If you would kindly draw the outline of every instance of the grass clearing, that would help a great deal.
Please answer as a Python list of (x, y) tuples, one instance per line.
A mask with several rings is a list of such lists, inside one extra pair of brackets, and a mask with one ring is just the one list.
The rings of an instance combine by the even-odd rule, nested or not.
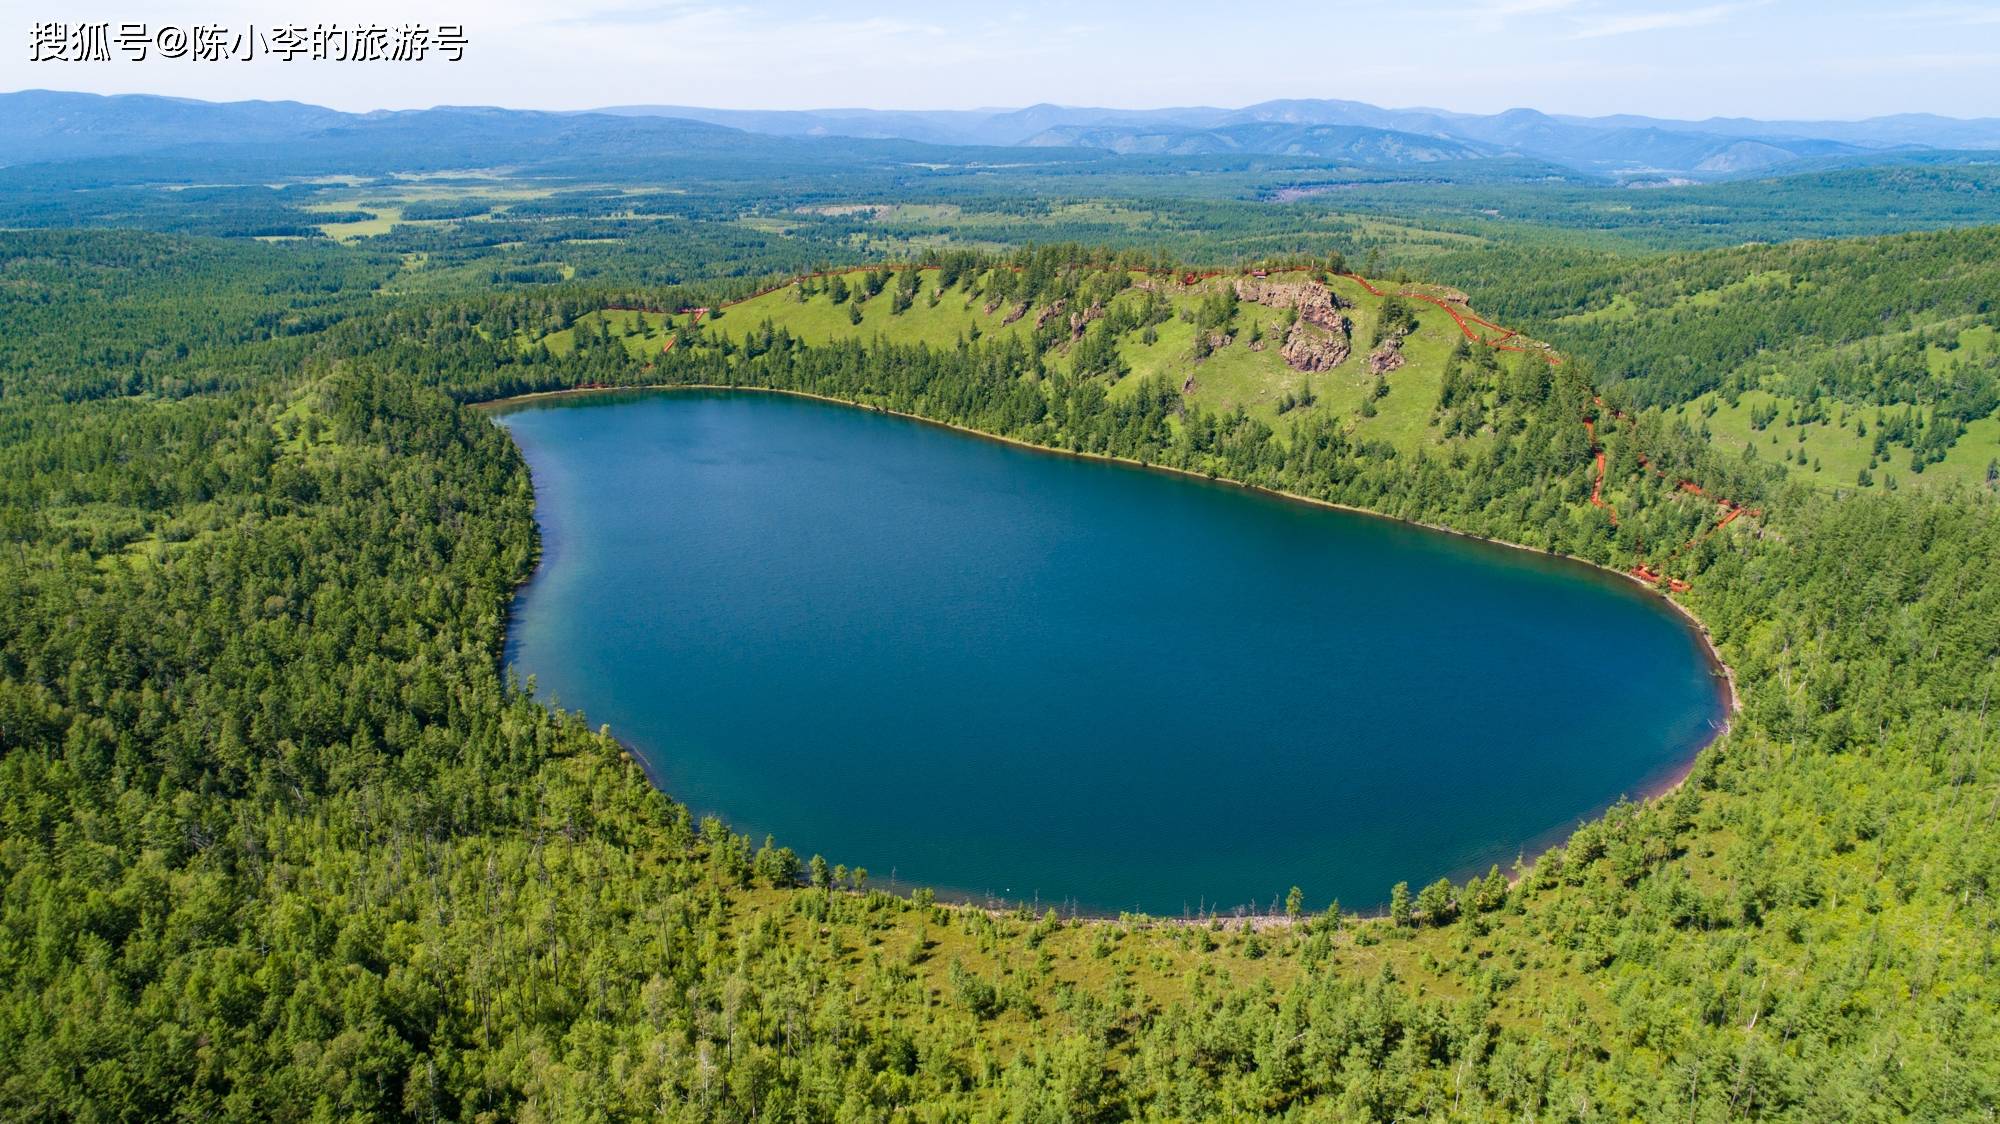
[[(1368, 358), (1385, 301), (1349, 279), (1331, 281), (1351, 323), (1351, 355), (1334, 369), (1310, 374), (1293, 369), (1281, 356), (1287, 310), (1239, 300), (1226, 344), (1197, 360), (1194, 318), (1199, 305), (1235, 278), (1214, 278), (1187, 286), (1173, 281), (1154, 283), (1135, 273), (1133, 279), (1165, 294), (1174, 315), (1161, 323), (1123, 333), (1114, 344), (1127, 372), (1106, 387), (1114, 400), (1135, 394), (1143, 378), (1156, 377), (1185, 392), (1190, 403), (1221, 414), (1239, 410), (1279, 429), (1300, 417), (1333, 415), (1345, 418), (1356, 440), (1387, 442), (1405, 455), (1442, 441), (1431, 422), (1447, 361), (1463, 335), (1450, 313), (1425, 301), (1407, 301), (1417, 324), (1403, 342), (1404, 366), (1379, 377), (1368, 372)], [(852, 297), (836, 304), (825, 280), (792, 283), (701, 318), (701, 339), (741, 342), (770, 324), (815, 347), (850, 338), (949, 348), (966, 339), (1032, 335), (1041, 309), (1035, 308), (1008, 322), (1017, 304), (985, 295), (991, 272), (940, 293), (935, 271), (923, 270), (908, 306), (897, 313), (897, 274), (873, 298), (857, 299), (869, 271), (855, 268), (840, 275)], [(608, 310), (582, 315), (573, 326), (521, 345), (545, 344), (556, 355), (574, 350), (577, 333), (608, 333), (636, 357), (659, 353), (675, 328), (689, 325), (691, 315)], [(1073, 349), (1071, 341), (1058, 341), (1043, 357), (1049, 368), (1068, 370)], [(1279, 411), (1285, 397), (1299, 398), (1309, 386), (1316, 402), (1288, 414)], [(1137, 285), (1113, 299), (1134, 308), (1145, 296)], [(1304, 280), (1301, 275), (1272, 277), (1278, 281)]]
[[(1714, 391), (1673, 412), (1723, 451), (1740, 454), (1747, 446), (1765, 463), (1781, 463), (1793, 477), (1827, 490), (1988, 484), (1988, 470), (2000, 455), (2000, 414), (1972, 421), (1940, 462), (1927, 464), (1920, 473), (1912, 469), (1912, 451), (1908, 445), (1889, 443), (1883, 456), (1875, 454), (1879, 419), (1900, 409), (1829, 402), (1825, 419), (1798, 423), (1799, 401), (1764, 390), (1743, 391), (1734, 405)], [(1775, 418), (1758, 427), (1759, 414), (1775, 412)], [(1869, 484), (1861, 484), (1863, 471), (1869, 472)]]

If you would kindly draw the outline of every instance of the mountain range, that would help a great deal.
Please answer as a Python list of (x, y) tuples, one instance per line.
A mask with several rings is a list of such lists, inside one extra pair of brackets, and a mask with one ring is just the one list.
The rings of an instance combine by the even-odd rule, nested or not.
[[(0, 94), (0, 181), (17, 186), (277, 182), (304, 177), (498, 169), (568, 179), (757, 176), (761, 178), (807, 177), (935, 163), (974, 165), (991, 160), (986, 149), (894, 140), (770, 136), (683, 118), (468, 107), (346, 113), (295, 102), (212, 103), (143, 95), (104, 96), (43, 91)], [(1035, 155), (1034, 163), (1055, 164), (1115, 159), (1092, 149), (1053, 149)], [(1022, 163), (1022, 149), (1006, 149), (997, 159)]]
[(162, 153), (263, 153), (288, 145), (339, 153), (431, 142), (428, 167), (459, 159), (488, 163), (634, 159), (684, 153), (812, 164), (831, 156), (827, 141), (844, 140), (840, 153), (878, 160), (981, 159), (972, 149), (1037, 150), (1036, 160), (1265, 155), (1375, 168), (1507, 160), (1559, 168), (1616, 182), (1696, 181), (1851, 165), (1993, 159), (2000, 146), (2000, 118), (1961, 119), (1909, 113), (1854, 121), (1679, 120), (1636, 116), (1576, 117), (1519, 108), (1485, 116), (1430, 108), (1388, 109), (1360, 102), (1324, 99), (1276, 100), (1236, 109), (1197, 106), (1139, 110), (1041, 105), (1012, 109), (918, 111), (851, 109), (776, 111), (640, 105), (561, 113), (483, 107), (349, 113), (296, 102), (208, 102), (142, 95), (112, 96), (33, 90), (0, 95), (0, 166)]
[(1628, 115), (1585, 117), (1549, 114), (1523, 107), (1485, 116), (1428, 108), (1388, 109), (1357, 101), (1289, 98), (1239, 108), (1183, 107), (1135, 111), (1042, 104), (1020, 109), (953, 111), (883, 111), (860, 109), (797, 111), (721, 110), (687, 106), (615, 106), (596, 112), (699, 120), (768, 135), (896, 138), (940, 144), (1098, 148), (1120, 153), (1211, 154), (1235, 152), (1352, 157), (1373, 163), (1421, 163), (1444, 159), (1516, 156), (1552, 162), (1583, 172), (1617, 178), (1673, 176), (1716, 178), (1767, 171), (1797, 160), (1856, 157), (1895, 151), (2000, 150), (2000, 117), (1965, 120), (1925, 114), (1904, 114), (1857, 121), (1761, 121), (1744, 117), (1693, 121)]

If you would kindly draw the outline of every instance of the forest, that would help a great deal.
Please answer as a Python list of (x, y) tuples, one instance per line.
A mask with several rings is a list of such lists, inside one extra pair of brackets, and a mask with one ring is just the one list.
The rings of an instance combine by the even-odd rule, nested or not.
[[(1330, 244), (1270, 267), (1346, 268), (1464, 288), (1487, 314), (1532, 330), (1564, 359), (1457, 344), (1417, 449), (1359, 438), (1355, 416), (1296, 405), (1273, 419), (1191, 405), (1178, 385), (1076, 357), (1067, 331), (915, 343), (880, 334), (808, 344), (781, 326), (677, 322), (671, 349), (574, 328), (609, 309), (719, 306), (835, 251), (717, 235), (650, 259), (651, 241), (585, 248), (605, 269), (512, 277), (519, 249), (482, 249), (450, 234), (264, 242), (125, 230), (0, 232), (0, 1116), (24, 1120), (1098, 1120), (1281, 1116), (1303, 1119), (1988, 1119), (2000, 1095), (1999, 736), (1989, 709), (2000, 674), (2000, 512), (1992, 485), (1817, 489), (1794, 466), (1721, 450), (1686, 407), (1705, 394), (1772, 386), (1846, 349), (1880, 349), (1882, 371), (1827, 388), (1870, 409), (1907, 404), (1954, 419), (1994, 408), (1991, 368), (1896, 366), (1897, 335), (1989, 325), (1994, 228), (1651, 255), (1560, 240), (1522, 248)], [(532, 483), (520, 454), (478, 407), (513, 394), (584, 387), (681, 385), (797, 390), (1057, 448), (1173, 466), (1655, 574), (1708, 627), (1742, 690), (1742, 714), (1672, 794), (1618, 806), (1512, 872), (1383, 887), (1384, 911), (1294, 897), (1267, 917), (1089, 919), (890, 895), (805, 840), (752, 840), (675, 802), (588, 716), (548, 709), (501, 663), (509, 600), (538, 559)], [(1121, 290), (1131, 269), (1239, 268), (1129, 243), (909, 251), (966, 290), (1003, 274), (1008, 299), (1044, 308)], [(1715, 497), (1757, 512), (1721, 527)]]

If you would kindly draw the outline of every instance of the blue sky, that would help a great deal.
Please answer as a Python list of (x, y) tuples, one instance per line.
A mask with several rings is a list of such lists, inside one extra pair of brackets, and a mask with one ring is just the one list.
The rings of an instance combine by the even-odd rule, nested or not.
[[(15, 48), (0, 56), (0, 86), (173, 94), (214, 99), (292, 98), (354, 110), (470, 103), (569, 109), (611, 104), (668, 103), (761, 108), (823, 107), (956, 108), (1053, 103), (1130, 107), (1196, 104), (1235, 106), (1277, 97), (1328, 97), (1483, 112), (1524, 105), (1561, 113), (1846, 118), (1907, 111), (2000, 117), (2000, 1), (1893, 4), (1791, 0), (1439, 0), (1283, 3), (871, 3), (737, 3), (702, 0), (423, 0), (269, 4), (242, 0), (128, 1), (115, 9), (86, 4), (36, 10), (10, 5)], [(465, 24), (472, 46), (462, 64), (27, 63), (28, 25), (50, 19), (225, 25), (367, 21)]]

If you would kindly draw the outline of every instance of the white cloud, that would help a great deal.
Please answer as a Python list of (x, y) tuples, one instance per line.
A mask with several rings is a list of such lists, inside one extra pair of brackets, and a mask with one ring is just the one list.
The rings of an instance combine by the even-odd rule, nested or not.
[(601, 7), (550, 21), (554, 25), (643, 25), (659, 23), (683, 17), (700, 6), (691, 1), (671, 0), (665, 3), (651, 2)]
[[(30, 65), (21, 49), (0, 50), (0, 89), (40, 87), (171, 94), (212, 99), (293, 98), (350, 109), (468, 103), (571, 109), (620, 104), (668, 103), (746, 108), (1020, 106), (1040, 101), (1111, 106), (1242, 105), (1279, 97), (1327, 97), (1478, 112), (1526, 104), (1552, 112), (1851, 117), (1912, 109), (1980, 117), (2000, 113), (1986, 29), (2000, 23), (2000, 0), (1914, 0), (1906, 6), (1859, 0), (1417, 0), (1405, 5), (1353, 0), (1274, 8), (1239, 5), (1222, 21), (1196, 0), (1011, 0), (984, 6), (881, 0), (864, 5), (813, 5), (804, 0), (424, 0), (413, 9), (406, 0), (205, 0), (202, 19), (218, 23), (463, 21), (472, 41), (463, 63), (411, 66), (108, 64), (64, 68)], [(129, 0), (121, 18), (184, 23), (183, 0)], [(1864, 72), (1895, 75), (1893, 84), (1855, 81)], [(1399, 51), (1354, 50), (1368, 43), (1402, 43)]]
[(1584, 0), (1481, 0), (1471, 7), (1470, 14), (1501, 19), (1513, 17), (1543, 15), (1571, 10), (1583, 4)]
[(1514, 26), (1520, 21), (1560, 15), (1587, 4), (1590, 0), (1471, 0), (1466, 3), (1425, 13), (1429, 18), (1463, 26), (1483, 35), (1500, 33)]
[(1655, 11), (1593, 17), (1571, 34), (1570, 39), (1594, 39), (1655, 31), (1710, 26), (1724, 21), (1753, 5), (1738, 3), (1723, 3), (1688, 9)]

